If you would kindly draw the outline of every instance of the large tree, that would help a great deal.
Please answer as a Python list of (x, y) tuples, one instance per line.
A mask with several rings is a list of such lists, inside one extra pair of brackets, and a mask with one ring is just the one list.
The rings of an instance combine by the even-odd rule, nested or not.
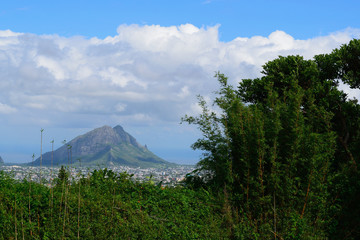
[[(259, 234), (265, 239), (278, 235), (283, 238), (336, 237), (359, 237), (357, 209), (351, 212), (351, 207), (355, 205), (359, 199), (360, 186), (357, 168), (360, 156), (360, 106), (355, 99), (348, 99), (347, 95), (338, 88), (340, 81), (353, 87), (360, 87), (360, 40), (352, 40), (349, 44), (345, 45), (329, 54), (315, 56), (313, 60), (306, 60), (300, 56), (280, 57), (263, 65), (263, 77), (255, 79), (243, 79), (236, 90), (228, 84), (226, 76), (220, 73), (215, 74), (221, 86), (213, 105), (217, 111), (211, 109), (201, 96), (199, 103), (203, 110), (202, 115), (195, 117), (185, 116), (183, 120), (189, 123), (198, 125), (204, 136), (193, 144), (193, 148), (203, 150), (205, 154), (198, 164), (199, 170), (202, 174), (203, 185), (217, 191), (222, 188), (225, 196), (229, 196), (233, 209), (232, 215), (236, 219), (247, 219), (247, 221), (238, 220), (239, 227), (234, 227), (234, 237), (242, 229), (251, 229), (251, 234)], [(195, 176), (189, 176), (188, 183), (197, 179)]]

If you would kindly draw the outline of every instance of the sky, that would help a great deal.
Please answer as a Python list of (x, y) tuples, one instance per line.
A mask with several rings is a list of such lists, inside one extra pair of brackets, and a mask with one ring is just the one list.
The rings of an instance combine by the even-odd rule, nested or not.
[[(227, 75), (234, 86), (243, 79), (260, 77), (261, 65), (281, 55), (302, 55), (308, 60), (317, 54), (328, 53), (355, 38), (360, 38), (360, 1), (354, 0), (333, 1), (314, 0), (255, 0), (251, 1), (229, 0), (173, 0), (169, 1), (129, 0), (104, 0), (100, 1), (68, 0), (57, 1), (39, 0), (6, 0), (1, 3), (0, 16), (0, 156), (7, 162), (30, 162), (32, 155), (40, 156), (41, 129), (43, 129), (43, 152), (51, 150), (51, 140), (55, 141), (55, 148), (60, 147), (63, 140), (70, 140), (95, 128), (107, 125), (114, 127), (119, 124), (142, 144), (161, 157), (171, 162), (187, 164), (196, 164), (202, 154), (189, 148), (201, 135), (195, 126), (180, 123), (181, 118), (186, 114), (195, 116), (200, 113), (196, 97), (199, 93), (211, 102), (218, 85), (213, 73), (219, 71)], [(360, 98), (360, 92), (341, 86), (350, 96)]]

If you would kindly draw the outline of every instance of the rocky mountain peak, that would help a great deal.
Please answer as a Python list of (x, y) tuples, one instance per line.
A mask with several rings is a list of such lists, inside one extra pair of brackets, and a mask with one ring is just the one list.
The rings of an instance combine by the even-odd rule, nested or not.
[[(54, 153), (54, 165), (68, 164), (81, 159), (83, 164), (111, 164), (116, 164), (134, 166), (144, 166), (148, 167), (158, 165), (163, 165), (168, 163), (151, 152), (145, 147), (139, 144), (135, 138), (128, 133), (119, 125), (112, 127), (105, 125), (75, 138), (58, 149)], [(48, 153), (43, 154), (43, 165), (51, 165), (52, 155), (49, 151)], [(40, 159), (36, 159), (34, 164), (39, 164)]]
[(124, 130), (120, 125), (118, 125), (113, 128), (116, 133), (117, 133), (120, 138), (122, 142), (130, 143), (132, 145), (136, 147), (142, 147), (133, 136), (132, 136), (126, 132)]
[[(91, 144), (101, 143), (106, 144), (114, 144), (118, 143), (120, 139), (116, 132), (115, 133), (114, 129), (109, 126), (105, 125), (105, 126), (98, 128), (95, 129), (81, 136), (82, 138), (83, 139), (91, 142)], [(75, 139), (73, 140), (78, 140), (76, 139)]]

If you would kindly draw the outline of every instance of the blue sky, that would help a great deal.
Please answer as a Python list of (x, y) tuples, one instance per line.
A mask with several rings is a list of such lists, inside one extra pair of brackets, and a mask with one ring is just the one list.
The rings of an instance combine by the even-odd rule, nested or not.
[[(0, 148), (0, 155), (7, 162), (29, 162), (33, 153), (38, 156), (40, 152), (40, 129), (44, 128), (44, 150), (51, 150), (50, 140), (54, 139), (57, 148), (64, 139), (70, 140), (78, 135), (104, 125), (114, 126), (120, 124), (142, 144), (146, 144), (155, 153), (167, 160), (180, 163), (197, 163), (200, 153), (191, 151), (190, 146), (200, 135), (195, 127), (179, 124), (181, 116), (200, 113), (196, 103), (196, 95), (201, 94), (210, 101), (218, 85), (213, 77), (215, 71), (220, 70), (230, 77), (233, 85), (245, 78), (259, 77), (262, 64), (280, 55), (299, 54), (309, 59), (316, 54), (329, 52), (352, 39), (360, 37), (360, 1), (351, 0), (337, 1), (314, 1), (270, 0), (236, 1), (232, 0), (172, 1), (90, 1), (76, 0), (70, 1), (11, 0), (2, 2), (0, 12)], [(358, 92), (342, 86), (353, 97), (360, 96)]]
[(65, 1), (27, 0), (2, 1), (0, 13), (0, 29), (9, 29), (16, 32), (28, 32), (36, 34), (55, 34), (66, 36), (80, 35), (90, 37), (96, 36), (100, 38), (115, 35), (117, 27), (121, 24), (130, 24), (171, 26), (190, 23), (198, 27), (221, 24), (220, 33), (220, 40), (229, 41), (239, 36), (246, 37), (257, 35), (266, 36), (275, 30), (283, 30), (295, 38), (305, 39), (328, 34), (349, 27), (360, 28), (359, 14), (360, 2), (356, 0), (345, 0), (341, 1), (333, 0), (304, 0), (300, 1), (292, 0), (254, 0), (250, 1), (232, 0), (165, 0), (161, 1), (133, 0), (118, 1), (113, 0), (93, 1), (85, 0)]

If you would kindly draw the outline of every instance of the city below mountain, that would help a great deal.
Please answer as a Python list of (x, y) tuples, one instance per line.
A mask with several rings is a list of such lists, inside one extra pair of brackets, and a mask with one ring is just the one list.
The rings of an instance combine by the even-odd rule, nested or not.
[[(80, 135), (56, 150), (52, 152), (47, 152), (42, 155), (42, 166), (51, 166), (72, 165), (108, 167), (118, 165), (146, 168), (151, 167), (164, 167), (175, 166), (176, 164), (170, 163), (162, 159), (147, 149), (146, 145), (144, 146), (140, 145), (135, 138), (125, 131), (120, 125), (113, 128), (109, 126), (104, 126), (93, 130), (83, 135)], [(31, 166), (40, 166), (40, 157), (27, 165)]]

